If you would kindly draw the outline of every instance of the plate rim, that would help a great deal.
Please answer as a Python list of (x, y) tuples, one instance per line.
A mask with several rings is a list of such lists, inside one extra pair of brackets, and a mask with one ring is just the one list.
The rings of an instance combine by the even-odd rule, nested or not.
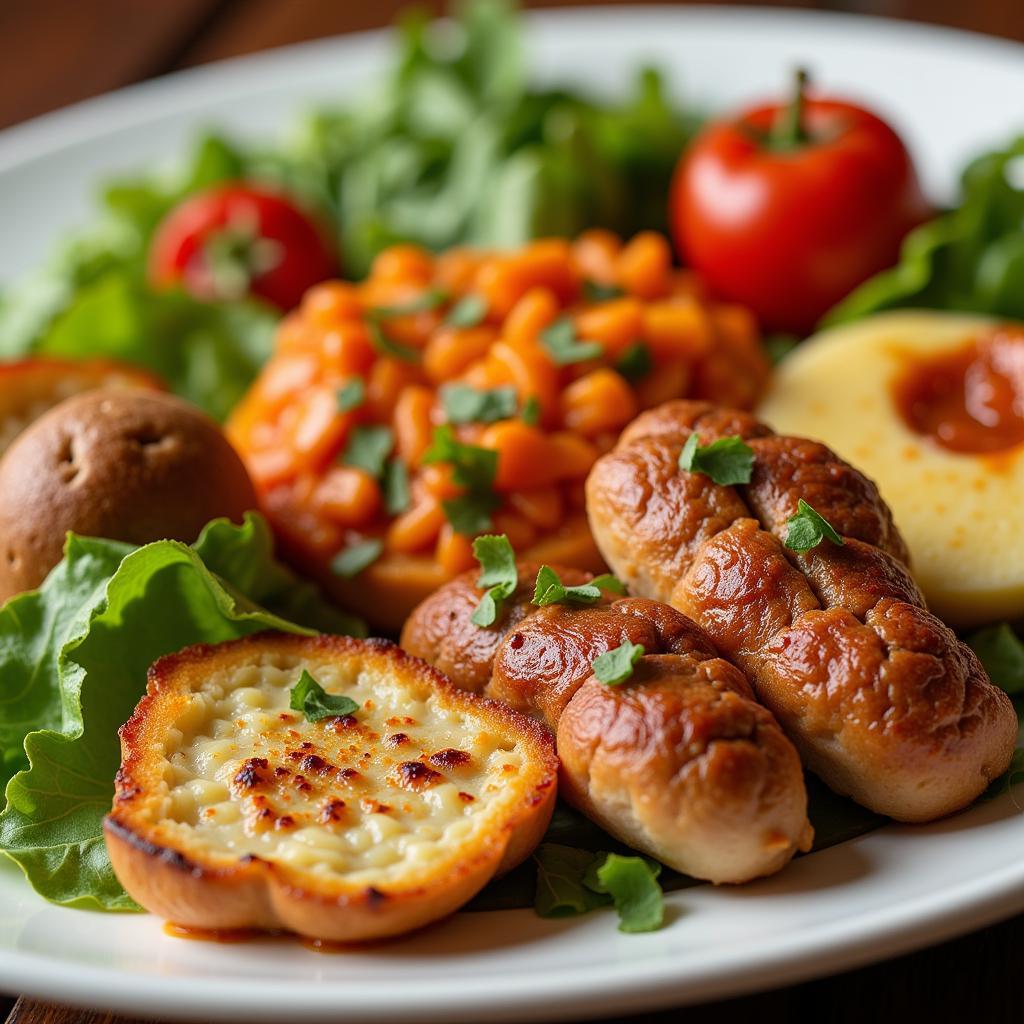
[[(982, 877), (966, 879), (939, 900), (921, 898), (909, 904), (834, 921), (815, 930), (821, 948), (810, 954), (807, 938), (781, 937), (769, 950), (743, 947), (738, 965), (732, 957), (680, 993), (678, 976), (647, 977), (636, 963), (629, 964), (633, 985), (613, 973), (596, 979), (582, 968), (562, 976), (559, 992), (542, 985), (516, 990), (514, 1004), (487, 1009), (494, 1020), (587, 1016), (597, 1012), (639, 1011), (724, 997), (723, 981), (729, 977), (729, 996), (783, 986), (910, 951), (986, 925), (1024, 910), (1024, 862)], [(0, 131), (0, 176), (31, 160), (44, 159), (80, 142), (131, 129), (151, 119), (203, 108), (206, 88), (252, 91), (243, 84), (257, 75), (272, 77), (305, 57), (355, 47), (382, 47), (390, 37), (387, 28), (305, 41), (177, 71), (58, 109)], [(616, 5), (549, 9), (527, 13), (529, 27), (552, 31), (584, 19), (716, 24), (741, 22), (752, 31), (764, 25), (834, 31), (841, 25), (863, 32), (956, 46), (961, 53), (1024, 57), (1024, 43), (958, 29), (851, 13), (743, 6), (696, 5), (684, 7)], [(168, 977), (134, 973), (21, 951), (0, 952), (0, 987), (45, 999), (55, 999), (54, 965), (63, 969), (56, 998), (117, 1012), (153, 1012), (160, 995), (145, 995), (155, 978), (169, 984)], [(181, 988), (182, 1004), (158, 1009), (180, 1019), (227, 1019), (244, 1014), (253, 1021), (279, 1018), (279, 1005), (267, 1007), (268, 993), (282, 991), (282, 983), (251, 981), (241, 1003), (231, 1004), (222, 979), (194, 978)], [(361, 1020), (417, 1019), (478, 1020), (481, 993), (452, 985), (450, 976), (431, 986), (420, 980), (405, 1010), (365, 1002), (353, 1007)], [(337, 1019), (337, 982), (313, 988), (313, 997), (296, 1010), (295, 1020)], [(424, 991), (433, 986), (441, 999), (426, 1009), (421, 1004)], [(891, 831), (891, 826), (840, 846), (869, 842)], [(685, 902), (685, 893), (669, 895), (670, 902)], [(589, 990), (581, 1005), (580, 989)]]

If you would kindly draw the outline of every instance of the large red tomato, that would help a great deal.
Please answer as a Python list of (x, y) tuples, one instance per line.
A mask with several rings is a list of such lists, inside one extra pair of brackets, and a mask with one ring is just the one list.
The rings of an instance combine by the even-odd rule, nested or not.
[(710, 123), (680, 160), (672, 188), (671, 222), (678, 253), (721, 295), (751, 307), (766, 329), (806, 334), (827, 310), (871, 275), (895, 263), (903, 236), (930, 215), (906, 147), (891, 127), (873, 113), (843, 100), (805, 96), (802, 76), (790, 105), (762, 105), (730, 119)]
[(221, 300), (256, 295), (286, 311), (296, 306), (307, 288), (338, 273), (336, 260), (320, 227), (288, 198), (267, 189), (241, 183), (220, 186), (189, 196), (168, 214), (155, 231), (149, 255), (149, 277), (158, 288), (178, 285), (203, 300)]

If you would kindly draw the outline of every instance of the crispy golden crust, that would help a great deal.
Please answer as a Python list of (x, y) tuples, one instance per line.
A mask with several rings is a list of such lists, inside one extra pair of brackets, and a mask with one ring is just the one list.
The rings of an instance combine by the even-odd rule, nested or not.
[[(1007, 696), (989, 681), (973, 653), (927, 610), (906, 565), (906, 548), (874, 484), (819, 443), (774, 436), (743, 413), (713, 412), (700, 403), (672, 402), (637, 419), (616, 449), (597, 462), (586, 484), (591, 527), (606, 560), (640, 592), (669, 601), (703, 626), (720, 649), (747, 672), (760, 699), (776, 714), (810, 767), (834, 788), (877, 811), (905, 821), (928, 821), (964, 807), (1007, 767), (1016, 741), (1017, 720)], [(732, 433), (745, 437), (755, 453), (755, 472), (748, 487), (720, 487), (706, 476), (677, 469), (678, 452), (693, 429), (705, 444)], [(783, 548), (787, 522), (802, 497), (849, 539), (842, 547), (826, 542), (802, 556)]]
[[(519, 577), (517, 589), (504, 603), (496, 622), (488, 628), (477, 627), (471, 620), (483, 593), (476, 585), (479, 569), (466, 572), (438, 589), (415, 608), (406, 621), (401, 634), (401, 645), (406, 651), (431, 663), (464, 690), (481, 694), (490, 680), (494, 658), (506, 633), (513, 628), (528, 614), (536, 610), (531, 604), (539, 563), (524, 561), (517, 563)], [(593, 577), (590, 573), (557, 565), (556, 570), (564, 583), (571, 586), (583, 584)]]
[[(563, 794), (610, 833), (678, 870), (716, 882), (740, 882), (779, 870), (798, 849), (808, 849), (812, 834), (806, 815), (806, 795), (798, 756), (769, 713), (755, 703), (744, 674), (720, 657), (698, 626), (670, 606), (641, 598), (629, 598), (587, 607), (556, 605), (530, 611), (523, 588), (506, 622), (493, 630), (485, 644), (473, 633), (488, 633), (468, 621), (480, 595), (470, 575), (445, 587), (411, 618), (408, 633), (420, 652), (442, 654), (456, 684), (478, 687), (488, 671), (493, 672), (486, 694), (545, 721), (556, 732)], [(642, 644), (647, 652), (629, 682), (612, 688), (592, 677), (592, 660), (626, 641)], [(422, 644), (428, 623), (445, 622), (442, 610), (466, 607), (444, 643)], [(534, 567), (520, 566), (520, 581), (531, 579)]]
[[(386, 641), (262, 634), (222, 645), (194, 647), (160, 661), (151, 669), (147, 693), (121, 732), (123, 757), (113, 809), (105, 821), (106, 841), (115, 872), (130, 895), (149, 910), (183, 926), (207, 929), (285, 929), (316, 938), (345, 942), (393, 936), (423, 926), (456, 910), (497, 874), (526, 858), (545, 832), (555, 801), (557, 765), (550, 736), (543, 727), (499, 704), (462, 692), (429, 666)], [(302, 667), (323, 674), (328, 665), (358, 680), (370, 679), (380, 694), (393, 685), (446, 715), (455, 714), (496, 749), (521, 752), (523, 768), (515, 777), (503, 776), (500, 800), (483, 824), (458, 841), (447, 840), (434, 861), (401, 861), (400, 870), (369, 881), (366, 869), (352, 873), (297, 866), (270, 848), (247, 854), (204, 837), (199, 826), (168, 820), (167, 762), (162, 753), (193, 713), (189, 702), (229, 672), (269, 663), (297, 674)], [(238, 799), (260, 800), (271, 829), (309, 829), (298, 809), (274, 788), (294, 763), (275, 749), (262, 758), (244, 760), (230, 784)], [(288, 777), (328, 808), (337, 807), (342, 829), (346, 813), (339, 780), (359, 773), (339, 770), (344, 744), (332, 754), (337, 765), (328, 763), (329, 741), (321, 749), (302, 743), (305, 776)], [(407, 786), (414, 788), (420, 775), (458, 777), (463, 753), (446, 749), (427, 762), (431, 766), (408, 774)], [(360, 736), (359, 723), (333, 718), (321, 727), (325, 736), (342, 728)], [(361, 730), (361, 744), (372, 744), (374, 734)], [(262, 825), (246, 820), (246, 836)], [(390, 810), (377, 802), (376, 815)]]

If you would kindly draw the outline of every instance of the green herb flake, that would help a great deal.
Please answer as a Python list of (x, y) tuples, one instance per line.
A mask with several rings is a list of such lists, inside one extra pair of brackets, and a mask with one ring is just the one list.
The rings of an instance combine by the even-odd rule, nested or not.
[(420, 362), (420, 351), (404, 345), (389, 337), (379, 322), (371, 318), (366, 322), (370, 333), (371, 342), (375, 350), (382, 355), (389, 356), (405, 362), (416, 363)]
[(977, 630), (967, 637), (967, 643), (975, 652), (992, 681), (1010, 695), (1024, 694), (1024, 642), (1008, 624), (1004, 622)]
[(512, 385), (485, 390), (479, 390), (464, 384), (448, 384), (441, 389), (440, 395), (447, 420), (452, 424), (475, 423), (485, 424), (514, 417), (518, 408), (517, 390)]
[(583, 880), (593, 863), (602, 856), (589, 851), (553, 843), (542, 843), (535, 852), (534, 859), (537, 866), (537, 887), (535, 901), (535, 911), (541, 918), (562, 918), (584, 914), (603, 906), (612, 905), (613, 899), (610, 894), (597, 892), (583, 884)]
[(614, 284), (608, 284), (588, 279), (583, 282), (583, 290), (585, 299), (590, 302), (606, 302), (626, 296), (625, 290)]
[(347, 579), (355, 577), (379, 558), (383, 551), (383, 542), (379, 539), (370, 539), (344, 548), (334, 557), (331, 563), (332, 572), (336, 575)]
[(574, 324), (569, 317), (563, 317), (552, 324), (541, 333), (541, 343), (551, 358), (559, 367), (598, 358), (603, 354), (603, 348), (599, 343), (591, 341), (582, 341), (577, 338)]
[(635, 665), (645, 653), (645, 647), (641, 644), (634, 644), (627, 639), (618, 647), (608, 651), (594, 659), (592, 667), (595, 676), (599, 682), (609, 686), (619, 686), (632, 676)]
[(797, 512), (787, 522), (788, 529), (785, 544), (787, 548), (802, 553), (813, 549), (826, 539), (837, 545), (844, 545), (844, 540), (826, 519), (815, 510), (803, 499), (799, 499)]
[(365, 384), (361, 378), (352, 378), (336, 391), (337, 409), (343, 413), (353, 411), (363, 404), (365, 397)]
[(663, 924), (664, 916), (663, 892), (657, 880), (661, 870), (661, 865), (640, 856), (625, 856), (608, 852), (601, 863), (592, 864), (583, 880), (583, 884), (597, 893), (610, 895), (619, 916), (619, 931), (626, 933), (639, 933), (657, 930)]
[(405, 302), (387, 306), (370, 307), (366, 315), (375, 320), (390, 319), (434, 310), (450, 301), (450, 294), (442, 288), (432, 288), (426, 290), (419, 295)]
[(486, 301), (483, 297), (476, 294), (468, 294), (456, 302), (446, 317), (446, 324), (459, 328), (471, 328), (479, 325), (485, 320), (488, 310)]
[(645, 343), (637, 341), (633, 343), (624, 350), (615, 364), (615, 369), (629, 381), (636, 381), (648, 375), (655, 365), (649, 348)]
[(678, 464), (681, 469), (706, 475), (717, 484), (724, 486), (750, 483), (754, 462), (754, 452), (739, 436), (732, 436), (721, 438), (706, 446), (700, 446), (698, 436), (694, 433), (689, 436), (679, 456)]
[(621, 594), (625, 594), (625, 587), (617, 578), (610, 574), (603, 574), (594, 578), (589, 584), (567, 587), (561, 581), (556, 571), (549, 566), (543, 564), (538, 571), (532, 603), (540, 607), (558, 603), (565, 604), (588, 605), (594, 604), (602, 598), (602, 591), (608, 590)]
[(396, 457), (386, 463), (381, 483), (384, 496), (385, 508), (389, 515), (394, 516), (399, 515), (407, 509), (411, 501), (411, 496), (408, 471), (404, 462)]
[(524, 423), (529, 426), (537, 426), (540, 420), (541, 414), (541, 408), (538, 396), (532, 395), (527, 398), (522, 407), (521, 414), (521, 418)]
[(379, 480), (384, 472), (386, 462), (394, 444), (393, 432), (389, 427), (381, 425), (356, 426), (351, 433), (341, 461), (346, 465), (360, 468)]
[(496, 494), (483, 492), (470, 492), (462, 496), (442, 501), (442, 508), (446, 518), (456, 532), (465, 536), (474, 536), (490, 529), (493, 524), (492, 515), (501, 503)]
[(431, 444), (421, 458), (422, 464), (447, 463), (452, 465), (454, 483), (476, 490), (489, 490), (492, 486), (497, 471), (498, 453), (493, 450), (465, 444), (457, 440), (451, 426), (446, 424), (435, 428)]
[(347, 696), (328, 694), (316, 680), (304, 669), (297, 683), (290, 691), (290, 700), (289, 705), (291, 709), (303, 713), (307, 721), (315, 723), (327, 718), (346, 716), (354, 714), (359, 708), (359, 704)]
[(664, 918), (663, 895), (657, 880), (661, 870), (661, 865), (642, 857), (584, 850), (553, 843), (542, 843), (534, 854), (537, 871), (537, 886), (534, 905), (537, 915), (544, 918), (563, 918), (585, 914), (599, 908), (614, 905), (619, 915), (619, 930), (626, 933), (636, 933), (655, 930), (661, 926)]
[(472, 623), (481, 627), (488, 627), (496, 621), (502, 609), (504, 601), (514, 593), (518, 583), (518, 574), (515, 561), (515, 554), (506, 534), (478, 536), (473, 543), (473, 553), (481, 567), (481, 573), (477, 580), (477, 586), (486, 590), (471, 618)]

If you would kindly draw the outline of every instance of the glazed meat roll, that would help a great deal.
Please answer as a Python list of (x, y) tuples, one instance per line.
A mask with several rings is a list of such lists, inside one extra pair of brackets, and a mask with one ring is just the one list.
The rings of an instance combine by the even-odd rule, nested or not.
[[(806, 794), (798, 755), (770, 714), (755, 701), (743, 673), (722, 658), (692, 621), (663, 603), (629, 598), (588, 607), (555, 604), (539, 609), (529, 604), (537, 566), (519, 565), (519, 586), (494, 627), (478, 628), (469, 620), (482, 594), (470, 572), (446, 585), (414, 611), (402, 634), (403, 647), (446, 671), (457, 685), (484, 693), (542, 720), (555, 732), (563, 796), (618, 839), (686, 874), (716, 882), (741, 882), (780, 870), (799, 849), (808, 849), (813, 835), (806, 815)], [(646, 650), (623, 685), (611, 686), (597, 680), (591, 662), (628, 641)]]
[[(616, 448), (596, 462), (587, 483), (587, 505), (592, 531), (609, 566), (638, 593), (671, 603), (701, 625), (722, 652), (746, 672), (760, 700), (776, 715), (808, 766), (830, 786), (875, 811), (905, 822), (928, 821), (965, 807), (1007, 768), (1016, 742), (1017, 719), (1008, 697), (991, 683), (975, 655), (926, 606), (908, 568), (906, 548), (874, 484), (820, 443), (776, 435), (748, 414), (717, 409), (705, 403), (677, 401), (643, 414), (624, 432)], [(703, 473), (679, 469), (680, 450), (694, 432), (701, 447), (726, 437), (741, 437), (754, 454), (750, 483), (723, 487)], [(803, 499), (840, 534), (842, 545), (826, 540), (802, 554), (784, 547), (790, 521)]]

